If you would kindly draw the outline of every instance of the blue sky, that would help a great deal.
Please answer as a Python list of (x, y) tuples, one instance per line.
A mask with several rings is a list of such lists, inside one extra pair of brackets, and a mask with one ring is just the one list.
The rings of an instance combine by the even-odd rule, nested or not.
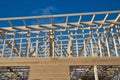
[[(0, 18), (13, 17), (30, 16), (46, 15), (59, 14), (75, 13), (90, 12), (105, 11), (116, 10), (120, 10), (120, 0), (0, 0)], [(28, 22), (31, 24), (35, 23), (34, 22), (33, 20), (32, 22)], [(0, 27), (5, 27), (2, 25), (0, 24)], [(19, 22), (15, 24), (20, 24)], [(46, 21), (41, 21), (44, 22)], [(22, 23), (23, 25), (23, 22)], [(6, 23), (5, 24), (6, 26)]]
[(120, 0), (0, 0), (0, 18), (8, 17), (25, 16), (32, 16), (53, 14), (57, 14), (74, 13), (88, 12), (95, 11), (99, 11), (116, 10), (120, 10)]

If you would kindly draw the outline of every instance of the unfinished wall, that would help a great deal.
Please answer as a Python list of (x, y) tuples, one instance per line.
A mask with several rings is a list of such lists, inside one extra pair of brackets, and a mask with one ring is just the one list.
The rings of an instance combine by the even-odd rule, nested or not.
[(120, 65), (120, 59), (119, 57), (115, 58), (116, 57), (107, 58), (109, 57), (105, 58), (106, 57), (100, 58), (95, 57), (79, 58), (75, 58), (72, 57), (68, 58), (13, 58), (7, 59), (3, 58), (5, 59), (0, 59), (0, 66), (30, 66), (30, 69), (29, 80), (69, 80), (70, 78), (70, 74), (69, 70), (70, 71), (69, 67), (72, 65)]

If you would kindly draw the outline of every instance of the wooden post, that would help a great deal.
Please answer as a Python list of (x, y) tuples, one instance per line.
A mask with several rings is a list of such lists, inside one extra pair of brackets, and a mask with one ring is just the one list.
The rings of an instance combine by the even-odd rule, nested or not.
[(50, 57), (54, 57), (54, 39), (53, 32), (54, 34), (53, 30), (50, 30), (50, 35), (49, 39), (50, 49)]
[(13, 51), (14, 47), (14, 36), (12, 39), (12, 45), (10, 58), (12, 58)]
[[(78, 40), (76, 35), (76, 56), (78, 57), (79, 56), (78, 53)], [(77, 36), (77, 31), (76, 34)]]
[(115, 50), (115, 53), (117, 57), (119, 56), (118, 53), (117, 49), (116, 44), (115, 38), (113, 37), (114, 46)]
[(69, 35), (68, 48), (67, 50), (68, 54), (69, 57), (73, 56), (72, 53), (73, 53), (73, 49), (72, 42), (73, 44), (72, 39), (73, 41), (71, 34)]
[(36, 55), (34, 56), (38, 57), (38, 45), (39, 41), (38, 43), (38, 37), (39, 37), (37, 32), (36, 41)]
[[(60, 42), (61, 46), (61, 58), (63, 53), (62, 51), (63, 47), (62, 49), (62, 31), (60, 32), (61, 40)], [(61, 30), (62, 30), (62, 29), (61, 28)]]
[(12, 46), (11, 50), (12, 54), (11, 52), (11, 57), (12, 59), (12, 55), (14, 47), (15, 43), (14, 45), (15, 41), (15, 30), (13, 35), (12, 42)]
[(109, 46), (108, 41), (106, 36), (106, 43), (108, 55), (109, 58), (110, 56)]
[(27, 45), (27, 57), (29, 57), (29, 55), (30, 51), (29, 53), (30, 45), (30, 32), (28, 30), (27, 37), (27, 43), (26, 41)]
[(98, 42), (99, 46), (100, 56), (101, 58), (103, 56), (102, 51), (100, 39), (99, 37)]
[(94, 56), (93, 48), (95, 47), (93, 47), (92, 36), (90, 40), (91, 48), (91, 55)]
[(3, 59), (4, 55), (4, 51), (6, 46), (6, 39), (4, 39), (3, 47), (2, 52), (1, 58), (2, 57)]
[(97, 69), (97, 65), (95, 65), (94, 68), (94, 74), (95, 80), (99, 80), (98, 75)]
[(23, 30), (21, 35), (20, 42), (20, 46), (19, 57), (22, 57), (22, 44), (23, 34)]

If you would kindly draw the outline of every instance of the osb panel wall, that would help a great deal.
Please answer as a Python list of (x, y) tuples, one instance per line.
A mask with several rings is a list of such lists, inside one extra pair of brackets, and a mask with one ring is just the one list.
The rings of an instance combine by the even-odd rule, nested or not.
[(30, 66), (30, 71), (29, 80), (69, 80), (69, 66), (74, 65), (120, 65), (120, 57), (113, 57), (107, 58), (105, 57), (101, 58), (95, 57), (79, 58), (75, 58), (72, 57), (68, 58), (16, 58), (4, 59), (6, 58), (0, 59), (0, 66)]
[(50, 64), (52, 65), (47, 64), (49, 65), (45, 64), (47, 65), (35, 65), (31, 66), (30, 75), (30, 80), (36, 80), (34, 79), (39, 80), (68, 80), (69, 78), (69, 66), (67, 65), (58, 65)]

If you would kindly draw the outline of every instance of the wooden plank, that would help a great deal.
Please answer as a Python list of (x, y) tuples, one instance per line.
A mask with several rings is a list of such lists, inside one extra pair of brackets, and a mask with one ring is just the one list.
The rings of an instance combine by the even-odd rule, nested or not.
[(120, 65), (120, 57), (76, 57), (78, 58), (74, 57), (70, 57), (69, 59), (69, 57), (59, 58), (61, 57), (57, 58), (34, 58), (30, 57), (32, 58), (27, 57), (29, 58), (25, 58), (23, 57), (24, 58), (20, 57), (22, 58), (7, 58), (9, 59), (5, 58), (1, 58), (0, 60), (0, 64), (3, 65), (9, 65), (7, 66), (14, 65), (37, 65), (35, 64), (39, 65), (54, 64), (62, 65), (60, 64), (73, 65)]

